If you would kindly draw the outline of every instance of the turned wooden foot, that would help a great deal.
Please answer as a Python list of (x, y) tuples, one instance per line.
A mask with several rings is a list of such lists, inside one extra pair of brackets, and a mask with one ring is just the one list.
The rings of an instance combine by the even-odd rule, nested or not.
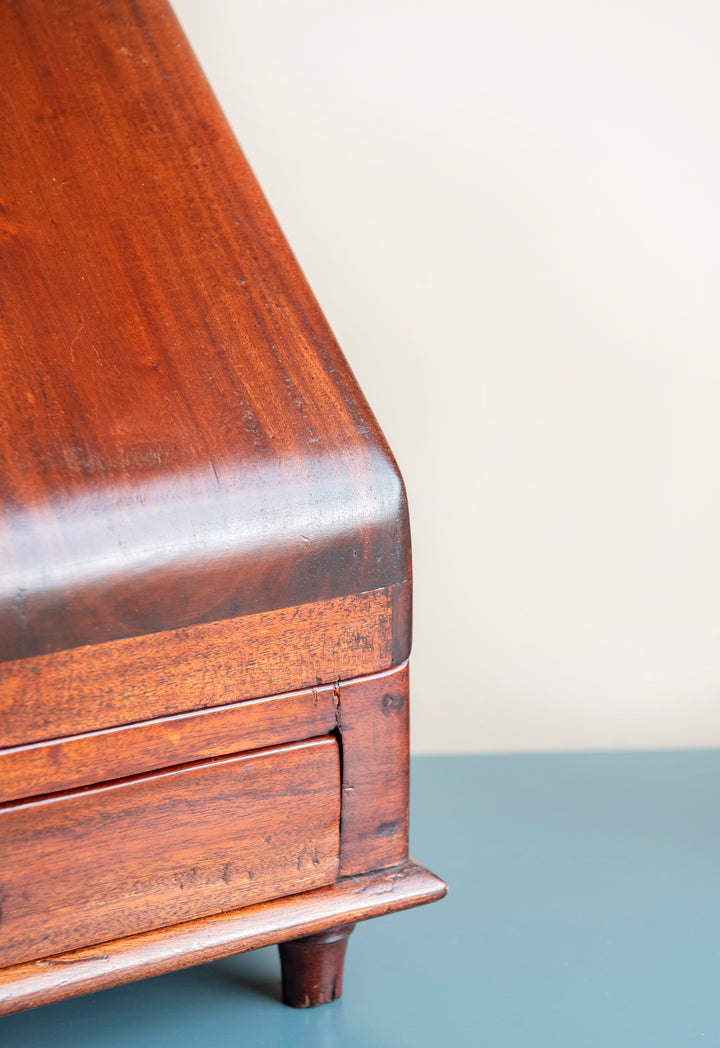
[(282, 974), (282, 991), (284, 1003), (295, 1007), (311, 1007), (327, 1003), (341, 997), (344, 961), (347, 942), (355, 924), (347, 924), (326, 932), (279, 944)]

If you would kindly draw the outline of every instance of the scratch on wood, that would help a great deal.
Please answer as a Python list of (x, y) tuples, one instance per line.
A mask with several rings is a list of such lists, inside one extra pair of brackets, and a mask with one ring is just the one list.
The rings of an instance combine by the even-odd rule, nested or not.
[(84, 329), (85, 325), (84, 317), (81, 316), (80, 326), (75, 336), (72, 340), (69, 347), (71, 360), (74, 364), (75, 357), (74, 356), (74, 348), (78, 341)]

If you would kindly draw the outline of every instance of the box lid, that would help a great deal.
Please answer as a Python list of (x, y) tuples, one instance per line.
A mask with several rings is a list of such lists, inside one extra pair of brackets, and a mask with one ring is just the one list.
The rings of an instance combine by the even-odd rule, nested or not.
[(90, 0), (19, 0), (0, 11), (0, 194), (0, 661), (275, 609), (387, 586), (410, 578), (410, 553), (405, 494), (393, 457), (165, 0), (118, 0), (111, 5)]

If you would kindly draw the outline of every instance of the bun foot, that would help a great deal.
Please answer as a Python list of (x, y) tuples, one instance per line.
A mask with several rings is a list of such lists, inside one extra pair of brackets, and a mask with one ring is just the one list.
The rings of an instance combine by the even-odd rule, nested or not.
[(284, 1003), (297, 1008), (311, 1007), (327, 1003), (341, 997), (344, 961), (347, 942), (355, 924), (347, 924), (323, 933), (293, 940), (279, 945), (282, 974), (282, 994)]

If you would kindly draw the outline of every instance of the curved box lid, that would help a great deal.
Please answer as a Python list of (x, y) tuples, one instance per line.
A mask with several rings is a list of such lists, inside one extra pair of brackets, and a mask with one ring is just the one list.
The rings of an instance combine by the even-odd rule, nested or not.
[(0, 194), (0, 661), (277, 609), (393, 585), (410, 577), (410, 548), (404, 488), (392, 455), (165, 0), (119, 0), (111, 5), (87, 0), (19, 0), (0, 11)]

